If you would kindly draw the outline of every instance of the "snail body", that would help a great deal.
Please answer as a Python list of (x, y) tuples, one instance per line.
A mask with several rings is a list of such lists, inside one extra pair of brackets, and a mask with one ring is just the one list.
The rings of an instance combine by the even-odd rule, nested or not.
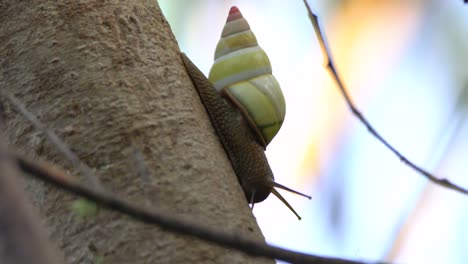
[[(276, 183), (264, 151), (267, 145), (276, 134), (284, 120), (285, 110), (284, 98), (278, 83), (271, 74), (271, 65), (263, 50), (259, 51), (260, 47), (253, 45), (252, 38), (256, 41), (254, 35), (249, 33), (237, 40), (221, 40), (216, 50), (215, 62), (210, 73), (211, 82), (203, 74), (191, 61), (186, 55), (182, 54), (184, 64), (227, 154), (247, 200), (252, 205), (266, 199), (271, 192), (278, 197), (300, 220), (300, 217), (275, 188), (281, 188), (309, 198), (308, 196)], [(242, 61), (238, 62), (229, 58), (239, 55), (242, 60), (246, 58), (242, 50), (256, 48), (253, 53), (247, 52), (248, 56), (258, 57), (260, 62), (254, 65), (260, 66), (260, 70), (253, 69), (251, 64)], [(248, 24), (242, 16), (236, 6), (232, 7), (228, 17), (227, 24), (232, 23), (240, 24), (245, 29)], [(223, 35), (234, 34), (234, 38), (246, 32), (237, 31), (226, 25), (223, 31)], [(257, 61), (248, 57), (247, 61)], [(246, 66), (249, 70), (243, 70), (242, 66)], [(243, 40), (247, 40), (249, 44), (244, 44)], [(256, 91), (249, 91), (256, 88)], [(244, 106), (245, 102), (250, 103)], [(260, 122), (258, 127), (256, 122)]]

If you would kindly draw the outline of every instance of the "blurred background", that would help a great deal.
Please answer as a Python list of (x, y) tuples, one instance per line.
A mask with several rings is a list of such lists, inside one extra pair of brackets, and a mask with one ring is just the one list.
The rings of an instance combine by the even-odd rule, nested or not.
[[(282, 86), (287, 105), (286, 119), (280, 132), (268, 147), (267, 154), (277, 182), (313, 196), (312, 201), (282, 191), (284, 196), (302, 217), (301, 222), (273, 195), (263, 202), (255, 205), (254, 213), (268, 242), (286, 248), (316, 254), (355, 259), (395, 261), (401, 263), (467, 263), (468, 257), (468, 196), (433, 185), (404, 164), (372, 136), (348, 109), (333, 80), (323, 66), (323, 57), (302, 1), (259, 0), (255, 1), (183, 0), (158, 0), (163, 12), (168, 20), (181, 48), (207, 75), (213, 61), (214, 52), (231, 5), (236, 5), (248, 21), (260, 44), (266, 51), (272, 63), (273, 73)], [(430, 1), (321, 0), (309, 2), (314, 12), (318, 15), (339, 72), (357, 106), (381, 135), (413, 162), (441, 177), (445, 177), (464, 187), (468, 187), (468, 144), (467, 137), (468, 73), (468, 6), (462, 0)]]

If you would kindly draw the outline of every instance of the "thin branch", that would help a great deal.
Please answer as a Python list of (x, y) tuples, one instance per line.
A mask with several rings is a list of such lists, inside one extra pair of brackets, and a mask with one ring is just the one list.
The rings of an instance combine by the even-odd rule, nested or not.
[(99, 179), (93, 172), (90, 167), (83, 163), (74, 152), (70, 150), (66, 144), (50, 129), (48, 128), (38, 120), (34, 114), (27, 110), (26, 106), (18, 99), (4, 89), (0, 89), (0, 95), (7, 99), (14, 108), (30, 122), (38, 131), (42, 132), (55, 147), (70, 161), (73, 166), (85, 176), (93, 188), (100, 191), (105, 191)]
[(188, 220), (181, 219), (180, 217), (171, 216), (168, 212), (152, 208), (151, 211), (136, 206), (108, 194), (95, 191), (84, 187), (61, 170), (45, 163), (39, 164), (17, 155), (15, 155), (16, 160), (20, 168), (26, 173), (76, 195), (86, 198), (106, 208), (119, 212), (142, 222), (149, 224), (154, 224), (173, 232), (186, 235), (190, 235), (209, 242), (228, 248), (239, 250), (253, 256), (272, 258), (285, 261), (292, 263), (313, 263), (336, 264), (356, 264), (365, 262), (318, 256), (297, 252), (263, 244), (259, 242), (241, 237), (238, 233), (230, 233), (213, 229), (204, 225), (194, 223), (192, 219)]
[[(0, 155), (0, 263), (6, 263), (25, 264), (30, 263), (45, 264), (60, 263), (58, 255), (49, 242), (43, 226), (41, 226), (39, 218), (32, 208), (23, 189), (20, 177), (21, 173), (15, 163), (15, 160), (8, 155)], [(0, 137), (0, 153), (5, 153), (6, 145)]]
[(312, 11), (306, 0), (303, 1), (308, 11), (308, 14), (314, 28), (316, 34), (323, 54), (325, 59), (325, 66), (332, 76), (352, 113), (353, 113), (375, 138), (376, 138), (400, 159), (399, 160), (432, 182), (443, 187), (459, 192), (463, 194), (468, 194), (468, 189), (462, 187), (452, 182), (445, 178), (438, 178), (426, 170), (412, 162), (402, 154), (382, 137), (356, 107), (351, 98), (338, 74), (335, 66), (331, 58), (331, 54), (326, 44), (324, 35), (319, 25), (317, 16)]

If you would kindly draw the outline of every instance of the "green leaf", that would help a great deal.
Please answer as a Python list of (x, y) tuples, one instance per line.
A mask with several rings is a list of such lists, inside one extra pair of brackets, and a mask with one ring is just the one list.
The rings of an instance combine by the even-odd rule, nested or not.
[(84, 198), (80, 198), (80, 199), (75, 200), (71, 206), (73, 211), (80, 217), (94, 217), (97, 215), (99, 208), (97, 204)]

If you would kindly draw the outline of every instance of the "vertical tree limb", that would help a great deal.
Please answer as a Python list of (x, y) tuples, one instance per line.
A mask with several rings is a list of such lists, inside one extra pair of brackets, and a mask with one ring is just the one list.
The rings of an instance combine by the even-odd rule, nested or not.
[[(180, 51), (167, 23), (154, 0), (121, 1), (117, 0), (28, 0), (22, 1), (4, 0), (0, 8), (0, 87), (15, 96), (47, 127), (53, 130), (98, 176), (104, 187), (120, 197), (150, 207), (154, 205), (191, 219), (228, 230), (264, 242), (263, 237), (249, 208), (228, 160), (180, 59)], [(78, 219), (70, 208), (75, 197), (37, 181), (29, 181), (28, 186), (33, 201), (47, 221), (53, 238), (64, 251), (67, 263), (82, 263), (103, 259), (105, 263), (194, 263), (198, 262), (235, 263), (256, 263), (263, 261), (188, 237), (184, 237), (133, 221), (111, 212), (101, 211), (94, 219)], [(6, 104), (6, 128), (9, 141), (22, 152), (32, 156), (36, 155), (67, 169), (74, 175), (79, 175), (56, 149), (20, 115)], [(140, 175), (132, 154), (134, 147), (140, 149), (150, 177), (150, 182)]]

